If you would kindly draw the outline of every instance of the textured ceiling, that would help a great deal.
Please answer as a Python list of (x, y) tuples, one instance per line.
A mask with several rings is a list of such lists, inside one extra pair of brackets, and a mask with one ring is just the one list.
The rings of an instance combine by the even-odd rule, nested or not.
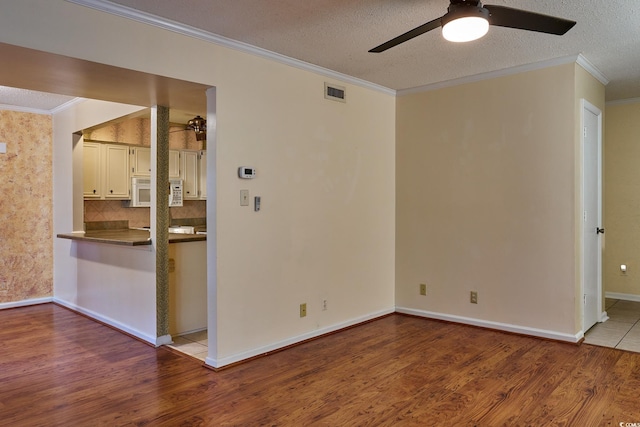
[(503, 69), (567, 56), (581, 54), (610, 80), (607, 90), (607, 101), (640, 97), (640, 3), (636, 0), (492, 0), (488, 3), (554, 15), (577, 21), (577, 25), (563, 37), (492, 26), (488, 35), (479, 40), (464, 44), (445, 42), (439, 28), (383, 53), (375, 54), (366, 51), (385, 41), (444, 14), (448, 5), (448, 0), (232, 0), (114, 0), (110, 2), (129, 7), (190, 26), (397, 90), (412, 88)]
[[(448, 5), (448, 0), (317, 0), (310, 2), (295, 0), (142, 0), (90, 0), (101, 4), (134, 9), (164, 20), (177, 22), (207, 32), (241, 42), (396, 90), (408, 89), (533, 63), (581, 54), (610, 81), (606, 89), (606, 101), (640, 98), (640, 3), (636, 0), (528, 0), (490, 0), (489, 3), (554, 15), (577, 21), (577, 25), (562, 37), (493, 26), (488, 35), (479, 40), (464, 44), (451, 43), (444, 40), (439, 29), (432, 31), (382, 53), (367, 53), (370, 49), (419, 25), (443, 15)], [(4, 105), (49, 112), (70, 101), (72, 97), (44, 93), (49, 87), (30, 87), (41, 91), (0, 89), (0, 109)], [(93, 93), (81, 95), (92, 97)]]
[(73, 100), (75, 97), (54, 94), (30, 90), (0, 86), (0, 106), (4, 105), (32, 110), (48, 111), (55, 110), (56, 108)]

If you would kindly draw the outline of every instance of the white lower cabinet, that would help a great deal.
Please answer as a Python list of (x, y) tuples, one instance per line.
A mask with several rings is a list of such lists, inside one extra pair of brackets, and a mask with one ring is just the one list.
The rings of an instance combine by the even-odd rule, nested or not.
[(169, 275), (169, 331), (171, 335), (179, 335), (207, 329), (207, 291), (206, 262), (206, 241), (198, 241), (196, 242), (169, 243), (170, 270)]

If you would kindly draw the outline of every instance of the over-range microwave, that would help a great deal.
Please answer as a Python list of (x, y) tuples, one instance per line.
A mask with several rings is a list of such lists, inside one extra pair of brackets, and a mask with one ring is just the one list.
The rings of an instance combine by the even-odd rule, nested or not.
[[(150, 178), (143, 178), (133, 177), (131, 186), (132, 192), (131, 202), (129, 204), (130, 207), (150, 207), (151, 203), (151, 182)], [(171, 179), (169, 182), (170, 190), (168, 199), (169, 207), (176, 207), (183, 206), (183, 181), (179, 179)]]

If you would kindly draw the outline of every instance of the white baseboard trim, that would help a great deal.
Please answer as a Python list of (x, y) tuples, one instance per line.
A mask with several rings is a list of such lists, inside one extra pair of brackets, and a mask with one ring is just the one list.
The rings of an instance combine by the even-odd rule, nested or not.
[(8, 309), (28, 306), (49, 303), (53, 302), (53, 297), (44, 297), (46, 298), (41, 298), (25, 300), (4, 303), (0, 303), (0, 310), (4, 309)]
[(583, 330), (574, 335), (559, 332), (521, 326), (458, 316), (408, 308), (400, 307), (396, 307), (396, 312), (411, 315), (469, 325), (508, 332), (565, 342), (578, 343), (584, 336)]
[(274, 343), (261, 347), (219, 359), (208, 357), (205, 360), (205, 364), (214, 368), (219, 368), (248, 359), (267, 353), (275, 351), (286, 347), (295, 344), (352, 326), (396, 312), (394, 308), (384, 310), (336, 324)]
[(608, 313), (605, 311), (604, 310), (601, 314), (600, 320), (599, 320), (601, 323), (606, 321), (609, 320)]
[[(106, 324), (126, 333), (136, 337), (155, 346), (163, 345), (164, 343), (159, 344), (158, 341), (165, 341), (162, 337), (157, 337), (148, 335), (127, 325), (121, 323), (115, 320), (95, 312), (60, 299), (53, 298), (53, 302), (94, 319)], [(169, 343), (171, 338), (169, 335)]]
[(616, 299), (630, 301), (640, 302), (640, 295), (610, 292), (606, 292), (605, 295), (606, 298)]

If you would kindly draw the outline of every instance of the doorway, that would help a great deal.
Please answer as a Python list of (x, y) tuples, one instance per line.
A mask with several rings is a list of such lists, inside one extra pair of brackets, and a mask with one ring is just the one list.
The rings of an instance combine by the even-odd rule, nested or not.
[(604, 231), (602, 224), (602, 111), (582, 98), (581, 105), (581, 118), (582, 130), (581, 135), (582, 157), (582, 201), (583, 223), (582, 273), (583, 331), (587, 331), (602, 319), (602, 238)]

